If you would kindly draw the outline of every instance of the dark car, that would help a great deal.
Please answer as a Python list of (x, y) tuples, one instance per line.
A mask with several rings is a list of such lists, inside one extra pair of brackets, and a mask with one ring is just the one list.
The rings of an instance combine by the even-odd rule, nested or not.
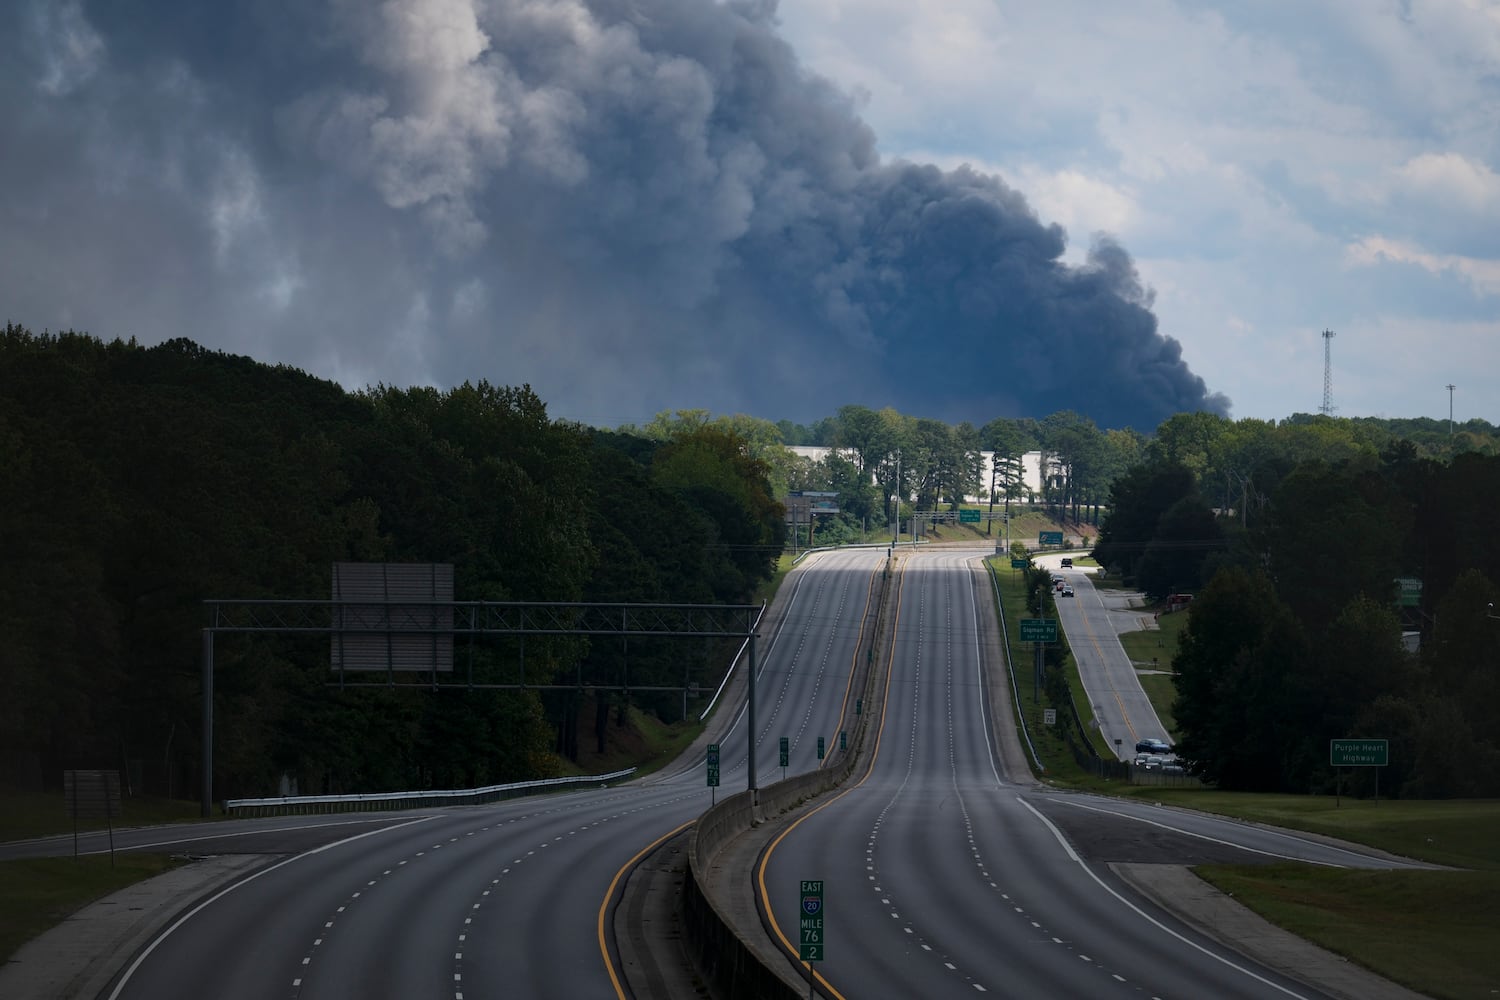
[(1171, 746), (1164, 741), (1152, 738), (1138, 741), (1135, 747), (1136, 752), (1142, 754), (1163, 754), (1171, 751)]
[(1066, 597), (1071, 597), (1075, 596), (1074, 589), (1070, 586), (1064, 586), (1061, 592), (1061, 596)]
[(1061, 564), (1063, 568), (1073, 568), (1073, 562), (1072, 558), (1068, 557), (1063, 557)]

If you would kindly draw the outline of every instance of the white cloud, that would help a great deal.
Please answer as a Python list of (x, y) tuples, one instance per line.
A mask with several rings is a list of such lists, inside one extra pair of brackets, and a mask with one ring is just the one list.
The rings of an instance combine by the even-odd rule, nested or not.
[(1435, 275), (1454, 274), (1471, 286), (1477, 294), (1488, 296), (1500, 296), (1500, 260), (1487, 260), (1448, 254), (1433, 254), (1409, 243), (1380, 236), (1370, 236), (1354, 242), (1346, 250), (1346, 260), (1352, 266), (1370, 266), (1382, 263), (1395, 263), (1412, 265)]
[(1445, 202), (1457, 211), (1495, 214), (1500, 208), (1500, 175), (1486, 165), (1456, 153), (1423, 153), (1411, 159), (1396, 171), (1398, 182), (1407, 192), (1433, 202)]

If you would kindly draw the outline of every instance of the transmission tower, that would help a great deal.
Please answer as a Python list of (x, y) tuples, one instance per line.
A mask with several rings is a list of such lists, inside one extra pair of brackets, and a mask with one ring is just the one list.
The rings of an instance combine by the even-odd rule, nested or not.
[(1323, 414), (1331, 416), (1336, 408), (1332, 405), (1332, 397), (1331, 342), (1335, 335), (1333, 331), (1325, 329), (1321, 335), (1324, 339), (1325, 347), (1323, 390), (1322, 404), (1319, 411)]

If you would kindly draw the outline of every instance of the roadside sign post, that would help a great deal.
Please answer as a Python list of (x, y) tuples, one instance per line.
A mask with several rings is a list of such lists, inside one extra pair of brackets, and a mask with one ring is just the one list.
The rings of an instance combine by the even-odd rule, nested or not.
[(720, 783), (720, 753), (719, 744), (712, 743), (708, 746), (706, 759), (707, 777), (707, 784), (711, 790), (711, 804), (716, 800), (716, 789)]
[(1057, 641), (1057, 619), (1020, 619), (1020, 637), (1023, 642), (1029, 641), (1034, 643), (1035, 656), (1034, 671), (1033, 700), (1034, 704), (1039, 703), (1039, 692), (1043, 670), (1043, 644)]
[(817, 759), (821, 762), (825, 756), (825, 739), (822, 735), (817, 738)]
[(847, 750), (847, 746), (846, 731), (840, 729), (839, 736), (839, 750), (843, 751)]
[(1056, 642), (1058, 635), (1056, 619), (1021, 619), (1020, 624), (1021, 633), (1020, 637), (1023, 642), (1027, 641), (1043, 643)]
[(1375, 767), (1375, 802), (1378, 806), (1379, 769), (1388, 765), (1388, 739), (1330, 739), (1330, 765), (1338, 769), (1336, 785), (1336, 808), (1341, 807), (1341, 787), (1343, 768), (1349, 766), (1362, 767)]
[(799, 958), (808, 966), (809, 998), (813, 997), (814, 979), (812, 962), (824, 960), (824, 923), (823, 880), (800, 880), (799, 887), (800, 908), (799, 913), (800, 929)]
[(779, 764), (783, 771), (783, 781), (786, 777), (786, 770), (789, 764), (789, 737), (781, 737), (779, 741)]

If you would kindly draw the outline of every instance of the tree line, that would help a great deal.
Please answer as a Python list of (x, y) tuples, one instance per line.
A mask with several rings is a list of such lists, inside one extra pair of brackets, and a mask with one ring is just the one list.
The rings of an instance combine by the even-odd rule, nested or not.
[[(1329, 778), (1319, 741), (1383, 728), (1402, 741), (1389, 782), (1409, 794), (1457, 794), (1474, 787), (1475, 762), (1493, 764), (1495, 643), (1496, 548), (1485, 516), (1500, 448), (1489, 424), (1295, 417), (1279, 422), (1180, 413), (1147, 435), (1129, 428), (1103, 430), (1075, 412), (958, 425), (850, 404), (811, 426), (685, 409), (610, 431), (551, 419), (531, 389), (468, 383), (450, 390), (377, 386), (356, 393), (300, 372), (174, 340), (151, 348), (72, 333), (39, 335), (8, 323), (0, 342), (0, 610), (0, 780), (55, 784), (63, 766), (131, 765), (158, 791), (196, 787), (200, 632), (205, 598), (326, 598), (334, 561), (452, 562), (460, 600), (745, 603), (770, 576), (787, 536), (782, 500), (790, 489), (838, 491), (841, 514), (818, 525), (819, 541), (833, 542), (888, 528), (893, 496), (909, 510), (959, 504), (964, 496), (1049, 504), (1059, 516), (1105, 518), (1096, 555), (1113, 573), (1157, 596), (1183, 589), (1199, 593), (1178, 672), (1184, 742), (1207, 776), (1228, 786), (1313, 787)], [(583, 695), (605, 685), (708, 687), (723, 654), (687, 641), (498, 640), (469, 645), (456, 654), (475, 683), (563, 684), (567, 691), (464, 692), (329, 688), (328, 651), (292, 637), (220, 640), (216, 785), (227, 794), (265, 792), (289, 774), (308, 792), (470, 785), (550, 775), (602, 732), (623, 694)], [(681, 694), (632, 691), (628, 700), (669, 720), (684, 714)], [(1019, 476), (1020, 455), (1043, 452), (1042, 493), (1030, 496)], [(1397, 611), (1393, 579), (1422, 579), (1420, 605)], [(836, 448), (820, 463), (795, 457), (789, 443)], [(997, 453), (993, 480), (982, 482), (980, 451)], [(1402, 631), (1420, 635), (1420, 655), (1400, 653)], [(1229, 613), (1252, 596), (1264, 620)]]
[[(39, 334), (8, 324), (0, 338), (0, 541), (6, 568), (0, 583), (0, 773), (9, 785), (56, 787), (66, 767), (118, 766), (155, 792), (192, 794), (199, 757), (200, 637), (207, 599), (328, 599), (333, 562), (451, 562), (459, 600), (747, 603), (772, 574), (785, 531), (767, 466), (735, 434), (715, 426), (681, 428), (657, 440), (552, 420), (532, 390), (470, 383), (448, 390), (378, 386), (356, 393), (300, 372), (174, 340), (151, 348), (76, 334)], [(596, 685), (694, 686), (710, 692), (728, 656), (700, 640), (509, 639), (460, 644), (454, 655), (474, 683), (562, 684), (569, 691), (331, 688), (328, 641), (276, 635), (216, 640), (216, 787), (225, 795), (273, 793), (285, 774), (305, 793), (471, 786), (552, 775), (600, 728), (624, 695), (600, 692), (591, 718), (580, 718), (584, 690)], [(675, 722), (684, 710), (679, 692), (633, 692), (631, 702)]]
[(1174, 660), (1178, 752), (1218, 787), (1249, 790), (1333, 792), (1341, 783), (1371, 792), (1376, 776), (1366, 767), (1341, 776), (1330, 762), (1330, 739), (1387, 738), (1391, 760), (1379, 779), (1382, 792), (1409, 796), (1466, 797), (1500, 795), (1500, 586), (1500, 542), (1493, 528), (1493, 499), (1500, 488), (1500, 454), (1472, 452), (1430, 458), (1416, 442), (1373, 432), (1372, 425), (1321, 419), (1251, 429), (1199, 415), (1173, 417), (1152, 442), (1146, 460), (1116, 481), (1094, 556), (1110, 571), (1157, 600), (1173, 592), (1196, 593), (1180, 649)]

